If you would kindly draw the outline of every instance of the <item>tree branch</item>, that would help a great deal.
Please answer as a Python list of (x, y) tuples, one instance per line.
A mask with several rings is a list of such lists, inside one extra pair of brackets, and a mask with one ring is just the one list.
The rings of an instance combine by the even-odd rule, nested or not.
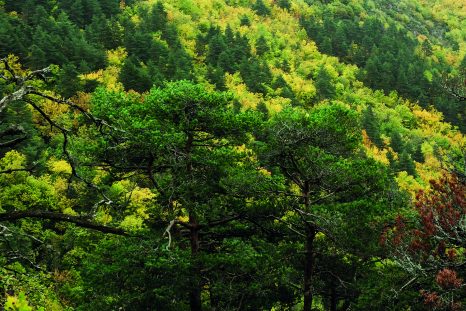
[(15, 221), (20, 219), (29, 218), (45, 219), (54, 221), (63, 222), (67, 222), (72, 223), (80, 227), (91, 229), (102, 232), (103, 233), (107, 233), (126, 236), (128, 234), (122, 229), (103, 225), (91, 222), (85, 218), (66, 214), (47, 211), (13, 211), (15, 212), (0, 213), (0, 222), (5, 221)]

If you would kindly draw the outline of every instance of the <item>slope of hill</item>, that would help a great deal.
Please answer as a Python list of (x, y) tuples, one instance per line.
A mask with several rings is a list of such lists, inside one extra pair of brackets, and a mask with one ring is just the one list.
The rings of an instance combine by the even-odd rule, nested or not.
[[(12, 302), (27, 308), (27, 300), (35, 306), (55, 310), (212, 310), (391, 310), (461, 309), (466, 300), (463, 292), (465, 272), (455, 268), (464, 265), (464, 195), (465, 104), (457, 99), (466, 73), (466, 4), (459, 0), (352, 0), (330, 1), (292, 0), (62, 0), (30, 0), (26, 1), (0, 1), (0, 284), (0, 304), (6, 303), (6, 310), (16, 310)], [(48, 71), (33, 72), (23, 68), (40, 69), (52, 65)], [(440, 178), (455, 171), (459, 177)], [(451, 237), (445, 223), (458, 235)]]

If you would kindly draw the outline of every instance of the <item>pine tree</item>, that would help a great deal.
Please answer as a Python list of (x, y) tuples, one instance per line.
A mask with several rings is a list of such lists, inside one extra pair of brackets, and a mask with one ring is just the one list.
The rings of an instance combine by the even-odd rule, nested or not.
[(280, 8), (288, 10), (291, 8), (291, 4), (290, 0), (278, 0), (278, 3), (277, 3)]
[(240, 22), (240, 26), (251, 26), (251, 23), (249, 17), (247, 15), (243, 15), (242, 17), (241, 15)]
[(77, 93), (77, 91), (81, 90), (80, 80), (77, 76), (78, 72), (76, 68), (73, 64), (65, 64), (59, 74), (58, 82), (57, 84), (57, 88), (60, 94), (66, 98), (70, 98)]
[(166, 70), (166, 76), (168, 80), (176, 81), (177, 80), (188, 80), (192, 79), (192, 62), (190, 57), (180, 44), (170, 52), (168, 59)]
[(148, 18), (145, 22), (149, 31), (154, 32), (159, 31), (163, 31), (165, 28), (167, 24), (167, 14), (161, 1), (158, 2), (152, 6), (150, 13), (148, 16)]
[(410, 175), (415, 176), (416, 172), (415, 165), (409, 153), (405, 150), (403, 150), (399, 155), (398, 166), (397, 164), (398, 170), (399, 171), (405, 171)]
[(365, 129), (368, 136), (375, 145), (379, 148), (383, 146), (383, 143), (380, 137), (379, 127), (374, 113), (371, 105), (369, 105), (366, 109), (363, 114), (363, 119), (362, 121), (364, 129)]
[(207, 55), (206, 60), (209, 64), (216, 66), (218, 62), (219, 57), (221, 53), (227, 50), (227, 45), (226, 45), (222, 34), (216, 34), (210, 39), (209, 44), (209, 50)]
[(398, 153), (400, 153), (405, 149), (404, 144), (402, 140), (402, 138), (399, 132), (397, 131), (393, 131), (390, 136), (390, 145), (393, 150)]
[(123, 84), (126, 90), (134, 90), (139, 92), (143, 92), (149, 90), (152, 85), (151, 79), (147, 71), (143, 68), (139, 66), (137, 60), (133, 57), (129, 56), (125, 61), (120, 73), (119, 79)]
[(268, 109), (265, 103), (266, 102), (260, 101), (256, 108), (257, 111), (261, 112), (264, 120), (270, 119), (269, 118), (270, 114)]
[(226, 51), (221, 52), (218, 58), (217, 65), (225, 71), (230, 73), (234, 73), (236, 68), (234, 58), (231, 50), (229, 49), (224, 50)]
[(263, 35), (261, 35), (257, 40), (255, 46), (256, 50), (256, 54), (259, 56), (261, 56), (268, 52), (269, 51), (269, 47), (267, 41)]
[(226, 90), (225, 80), (224, 76), (224, 72), (222, 68), (210, 66), (208, 66), (207, 77), (211, 83), (215, 85), (217, 90), (221, 91)]
[(44, 68), (48, 65), (47, 60), (46, 62), (47, 58), (45, 52), (39, 47), (37, 45), (33, 44), (30, 49), (30, 55), (28, 59), (28, 64), (30, 67), (35, 69)]
[(397, 164), (393, 154), (391, 151), (388, 151), (386, 156), (389, 163), (389, 166), (392, 171), (396, 171), (397, 167)]
[(419, 163), (424, 163), (425, 161), (425, 157), (422, 151), (421, 144), (418, 144), (415, 148), (413, 154), (412, 152), (412, 156), (413, 160), (414, 160)]
[(142, 61), (147, 62), (151, 57), (151, 48), (153, 44), (153, 39), (150, 33), (145, 32), (137, 30), (133, 32), (128, 32), (125, 37), (125, 45), (129, 55), (137, 58)]
[(287, 73), (289, 73), (291, 69), (290, 65), (287, 59), (286, 59), (284, 60), (283, 60), (280, 66), (283, 71)]
[(348, 41), (345, 29), (345, 24), (341, 22), (337, 24), (337, 26), (335, 34), (333, 38), (332, 51), (336, 56), (343, 57), (347, 54), (348, 48)]
[(258, 15), (262, 16), (266, 16), (270, 14), (271, 12), (269, 8), (264, 4), (263, 0), (256, 0), (255, 4), (252, 7)]
[(285, 98), (288, 98), (293, 100), (295, 99), (295, 95), (291, 88), (288, 84), (284, 79), (282, 75), (281, 75), (273, 82), (272, 87), (275, 89), (280, 89), (280, 95)]
[(225, 37), (224, 41), (229, 49), (230, 49), (234, 48), (235, 44), (235, 36), (231, 27), (228, 24), (225, 30), (224, 39)]
[(330, 99), (335, 97), (336, 95), (336, 88), (334, 83), (332, 77), (328, 71), (324, 66), (321, 66), (318, 72), (315, 80), (315, 84), (318, 91), (319, 98), (322, 100), (323, 99)]

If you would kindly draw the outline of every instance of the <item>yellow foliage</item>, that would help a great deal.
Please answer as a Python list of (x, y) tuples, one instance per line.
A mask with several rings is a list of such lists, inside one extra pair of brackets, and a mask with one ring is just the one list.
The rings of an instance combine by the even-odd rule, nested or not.
[(416, 192), (424, 188), (415, 178), (404, 171), (403, 171), (398, 173), (398, 174), (395, 178), (400, 189), (407, 191), (412, 197), (414, 200)]
[(178, 216), (177, 219), (182, 222), (187, 223), (189, 222), (189, 217), (188, 215), (184, 215), (182, 216)]
[(273, 98), (269, 98), (265, 103), (267, 108), (269, 112), (273, 114), (274, 113), (280, 112), (283, 108), (284, 107), (290, 104), (291, 100), (287, 98), (280, 97), (277, 97)]
[(258, 169), (259, 173), (265, 176), (271, 176), (271, 172), (266, 169), (262, 167), (259, 167)]
[(127, 231), (137, 231), (143, 228), (144, 219), (138, 216), (134, 215), (129, 215), (124, 218), (125, 219), (121, 222), (120, 227)]
[(128, 207), (136, 213), (136, 215), (143, 219), (148, 219), (149, 217), (148, 211), (149, 207), (155, 204), (154, 200), (156, 196), (149, 188), (145, 188), (135, 187), (128, 195), (130, 202)]
[[(55, 122), (60, 125), (69, 126), (71, 122), (67, 114), (70, 110), (69, 106), (67, 105), (46, 99), (39, 103), (37, 103), (43, 111), (49, 118)], [(31, 111), (33, 116), (33, 121), (43, 133), (47, 135), (51, 135), (56, 129), (52, 128), (50, 125), (39, 112), (31, 107)]]
[(54, 187), (57, 192), (59, 192), (63, 193), (66, 191), (67, 191), (69, 185), (67, 179), (60, 177), (58, 177), (54, 179)]
[(72, 100), (74, 104), (75, 104), (84, 110), (87, 111), (89, 110), (89, 104), (92, 96), (91, 95), (91, 94), (83, 92), (79, 92), (70, 100)]
[(112, 216), (104, 209), (100, 209), (97, 213), (95, 218), (97, 222), (104, 224), (106, 224), (112, 221)]
[(3, 170), (9, 170), (24, 169), (25, 167), (26, 159), (25, 155), (22, 154), (15, 150), (10, 150), (12, 151), (7, 152), (1, 160), (0, 158), (0, 169)]
[(78, 213), (75, 211), (70, 207), (67, 207), (65, 208), (61, 211), (65, 214), (74, 216), (78, 216)]
[(64, 160), (60, 160), (50, 159), (47, 164), (51, 172), (58, 174), (71, 174), (72, 172), (72, 168), (70, 164), (66, 161)]
[(426, 130), (430, 130), (435, 133), (435, 132), (439, 133), (451, 128), (451, 125), (441, 122), (443, 118), (440, 112), (434, 111), (428, 111), (419, 107), (413, 106), (413, 113), (417, 118), (421, 127)]
[(371, 142), (366, 132), (363, 128), (362, 132), (363, 140), (363, 144), (365, 148), (366, 152), (367, 155), (380, 162), (386, 164), (384, 165), (389, 165), (389, 161), (387, 157), (388, 150), (386, 149), (380, 149)]
[(240, 102), (245, 109), (250, 108), (255, 108), (259, 103), (262, 99), (261, 94), (250, 93), (246, 86), (243, 82), (239, 74), (239, 73), (232, 74), (225, 73), (225, 81), (226, 85)]
[(103, 71), (101, 68), (100, 70), (93, 72), (85, 74), (81, 74), (80, 77), (81, 79), (86, 80), (94, 80), (101, 81), (103, 76)]
[(86, 74), (79, 75), (83, 80), (95, 80), (103, 84), (107, 89), (112, 90), (119, 91), (123, 91), (124, 89), (122, 85), (118, 80), (119, 74), (124, 61), (127, 57), (127, 53), (125, 49), (121, 47), (113, 50), (107, 51), (107, 58), (109, 66), (103, 70), (101, 69), (97, 71)]
[(104, 178), (108, 176), (109, 174), (109, 173), (103, 170), (97, 170), (95, 173), (95, 175), (92, 181), (95, 184), (99, 184), (102, 180)]
[(109, 50), (106, 52), (107, 56), (107, 60), (109, 64), (109, 65), (116, 66), (122, 66), (123, 63), (127, 56), (127, 53), (124, 47), (117, 47), (119, 48), (113, 50)]

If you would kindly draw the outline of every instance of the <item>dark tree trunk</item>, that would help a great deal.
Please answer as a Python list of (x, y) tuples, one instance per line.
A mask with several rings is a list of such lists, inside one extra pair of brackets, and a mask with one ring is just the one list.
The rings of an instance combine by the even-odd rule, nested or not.
[(304, 306), (303, 311), (311, 311), (312, 309), (313, 293), (312, 288), (312, 284), (314, 268), (314, 242), (316, 231), (313, 226), (307, 229), (306, 236), (306, 251), (305, 258), (304, 281)]
[(194, 216), (190, 215), (189, 219), (191, 227), (190, 232), (190, 239), (192, 260), (193, 268), (191, 277), (192, 281), (191, 289), (190, 294), (190, 311), (202, 311), (201, 292), (201, 281), (199, 265), (198, 259), (197, 257), (199, 249), (199, 226)]
[[(314, 255), (314, 244), (315, 236), (317, 232), (315, 225), (311, 222), (306, 222), (306, 233), (305, 250), (304, 283), (304, 302), (303, 311), (311, 311), (312, 309), (313, 293), (312, 286), (315, 260)], [(311, 212), (310, 193), (310, 186), (308, 182), (305, 182), (302, 191), (304, 210), (307, 212)]]
[[(191, 211), (189, 215), (190, 236), (192, 269), (191, 276), (191, 287), (189, 296), (190, 302), (190, 311), (202, 311), (201, 290), (201, 270), (199, 264), (198, 254), (199, 250), (199, 233), (200, 227), (196, 217), (194, 211)], [(194, 137), (193, 133), (188, 131), (187, 133), (187, 140), (185, 146), (185, 151), (187, 159), (186, 166), (186, 170), (189, 176), (193, 170), (193, 165), (191, 161), (191, 154), (193, 146)]]
[(335, 283), (334, 285), (332, 281), (332, 284), (330, 296), (330, 311), (337, 311), (338, 296), (337, 295), (335, 287)]

